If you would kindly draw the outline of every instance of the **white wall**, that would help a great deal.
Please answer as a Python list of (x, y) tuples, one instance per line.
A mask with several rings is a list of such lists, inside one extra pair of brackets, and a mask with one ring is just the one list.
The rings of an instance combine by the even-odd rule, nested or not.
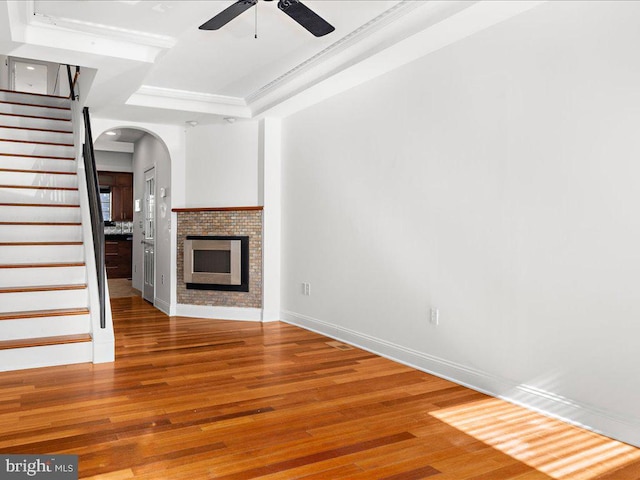
[(9, 57), (5, 55), (0, 55), (0, 89), (7, 90), (9, 89), (10, 82), (9, 81), (9, 72), (8, 61)]
[(101, 150), (94, 150), (97, 168), (100, 171), (125, 172), (133, 172), (133, 155), (130, 153), (105, 151)]
[[(288, 118), (283, 121), (282, 204), (282, 318), (342, 338), (418, 366), (640, 445), (640, 365), (638, 353), (640, 306), (637, 289), (640, 266), (640, 189), (637, 184), (640, 173), (640, 56), (639, 2), (550, 2)], [(429, 308), (440, 310), (440, 326), (429, 324)], [(300, 282), (311, 283), (311, 296), (301, 295)]]
[[(155, 265), (155, 297), (154, 304), (160, 302), (163, 310), (167, 310), (170, 304), (171, 284), (173, 280), (170, 260), (171, 256), (171, 162), (168, 151), (163, 143), (152, 135), (147, 134), (135, 143), (133, 158), (134, 182), (134, 201), (139, 198), (144, 205), (145, 179), (145, 172), (155, 166), (156, 198), (156, 214)], [(143, 207), (140, 212), (134, 212), (133, 259), (134, 271), (132, 275), (132, 286), (139, 290), (143, 291), (143, 250), (142, 246), (144, 221), (144, 211)], [(166, 188), (167, 194), (166, 198), (160, 198), (160, 187)]]
[(258, 140), (258, 121), (240, 120), (233, 124), (223, 123), (197, 126), (186, 131), (187, 156), (185, 189), (186, 193), (186, 207), (197, 207), (259, 206), (259, 163)]

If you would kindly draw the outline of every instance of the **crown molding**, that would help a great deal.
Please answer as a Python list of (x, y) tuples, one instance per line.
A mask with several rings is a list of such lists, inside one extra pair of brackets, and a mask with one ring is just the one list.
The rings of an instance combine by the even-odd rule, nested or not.
[(97, 23), (83, 21), (61, 17), (51, 16), (42, 14), (35, 11), (35, 4), (34, 0), (29, 0), (25, 2), (27, 26), (55, 28), (72, 32), (79, 32), (86, 33), (101, 37), (152, 47), (166, 49), (171, 48), (176, 45), (177, 41), (174, 37), (115, 27)]
[(305, 72), (342, 54), (348, 49), (374, 35), (385, 27), (423, 5), (423, 2), (412, 0), (401, 0), (400, 2), (380, 14), (371, 20), (327, 47), (248, 95), (245, 100), (250, 104), (258, 102), (270, 93), (282, 87)]
[(251, 111), (243, 98), (166, 88), (147, 85), (143, 85), (125, 102), (129, 105), (152, 107), (220, 115), (232, 116), (242, 118), (251, 118)]

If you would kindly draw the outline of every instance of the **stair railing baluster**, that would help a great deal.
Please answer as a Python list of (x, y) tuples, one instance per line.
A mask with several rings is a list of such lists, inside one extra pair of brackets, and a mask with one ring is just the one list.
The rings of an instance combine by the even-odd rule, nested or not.
[(83, 112), (85, 131), (85, 139), (83, 153), (91, 213), (94, 249), (100, 304), (100, 328), (106, 328), (105, 305), (105, 252), (104, 223), (99, 194), (99, 187), (97, 170), (95, 159), (90, 121), (89, 111), (88, 107), (84, 107)]
[[(89, 111), (88, 107), (83, 107), (83, 114), (85, 135), (83, 153), (91, 219), (97, 279), (100, 313), (100, 328), (106, 328), (106, 315), (105, 258), (104, 220), (101, 205), (97, 170), (93, 145)], [(69, 98), (73, 101), (77, 101), (80, 97), (76, 93), (76, 86), (80, 73), (80, 67), (76, 65), (74, 76), (71, 72), (71, 65), (66, 65), (70, 92)]]

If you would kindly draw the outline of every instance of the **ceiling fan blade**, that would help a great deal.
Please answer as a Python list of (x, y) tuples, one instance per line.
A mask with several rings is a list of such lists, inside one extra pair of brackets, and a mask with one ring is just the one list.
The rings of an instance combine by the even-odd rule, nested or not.
[(298, 0), (279, 0), (278, 4), (278, 8), (291, 17), (295, 21), (315, 36), (320, 37), (332, 32), (336, 29), (335, 28)]
[(239, 0), (200, 26), (199, 29), (204, 30), (217, 30), (256, 4), (258, 0)]

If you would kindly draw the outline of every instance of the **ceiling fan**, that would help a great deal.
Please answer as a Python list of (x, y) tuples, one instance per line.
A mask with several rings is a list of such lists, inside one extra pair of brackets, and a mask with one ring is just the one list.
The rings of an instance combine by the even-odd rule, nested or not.
[[(278, 8), (315, 36), (320, 37), (332, 32), (335, 28), (314, 12), (298, 0), (278, 0)], [(217, 30), (244, 12), (257, 4), (258, 0), (239, 0), (200, 26), (199, 29), (204, 30)], [(263, 0), (266, 1), (274, 1), (272, 0)]]

